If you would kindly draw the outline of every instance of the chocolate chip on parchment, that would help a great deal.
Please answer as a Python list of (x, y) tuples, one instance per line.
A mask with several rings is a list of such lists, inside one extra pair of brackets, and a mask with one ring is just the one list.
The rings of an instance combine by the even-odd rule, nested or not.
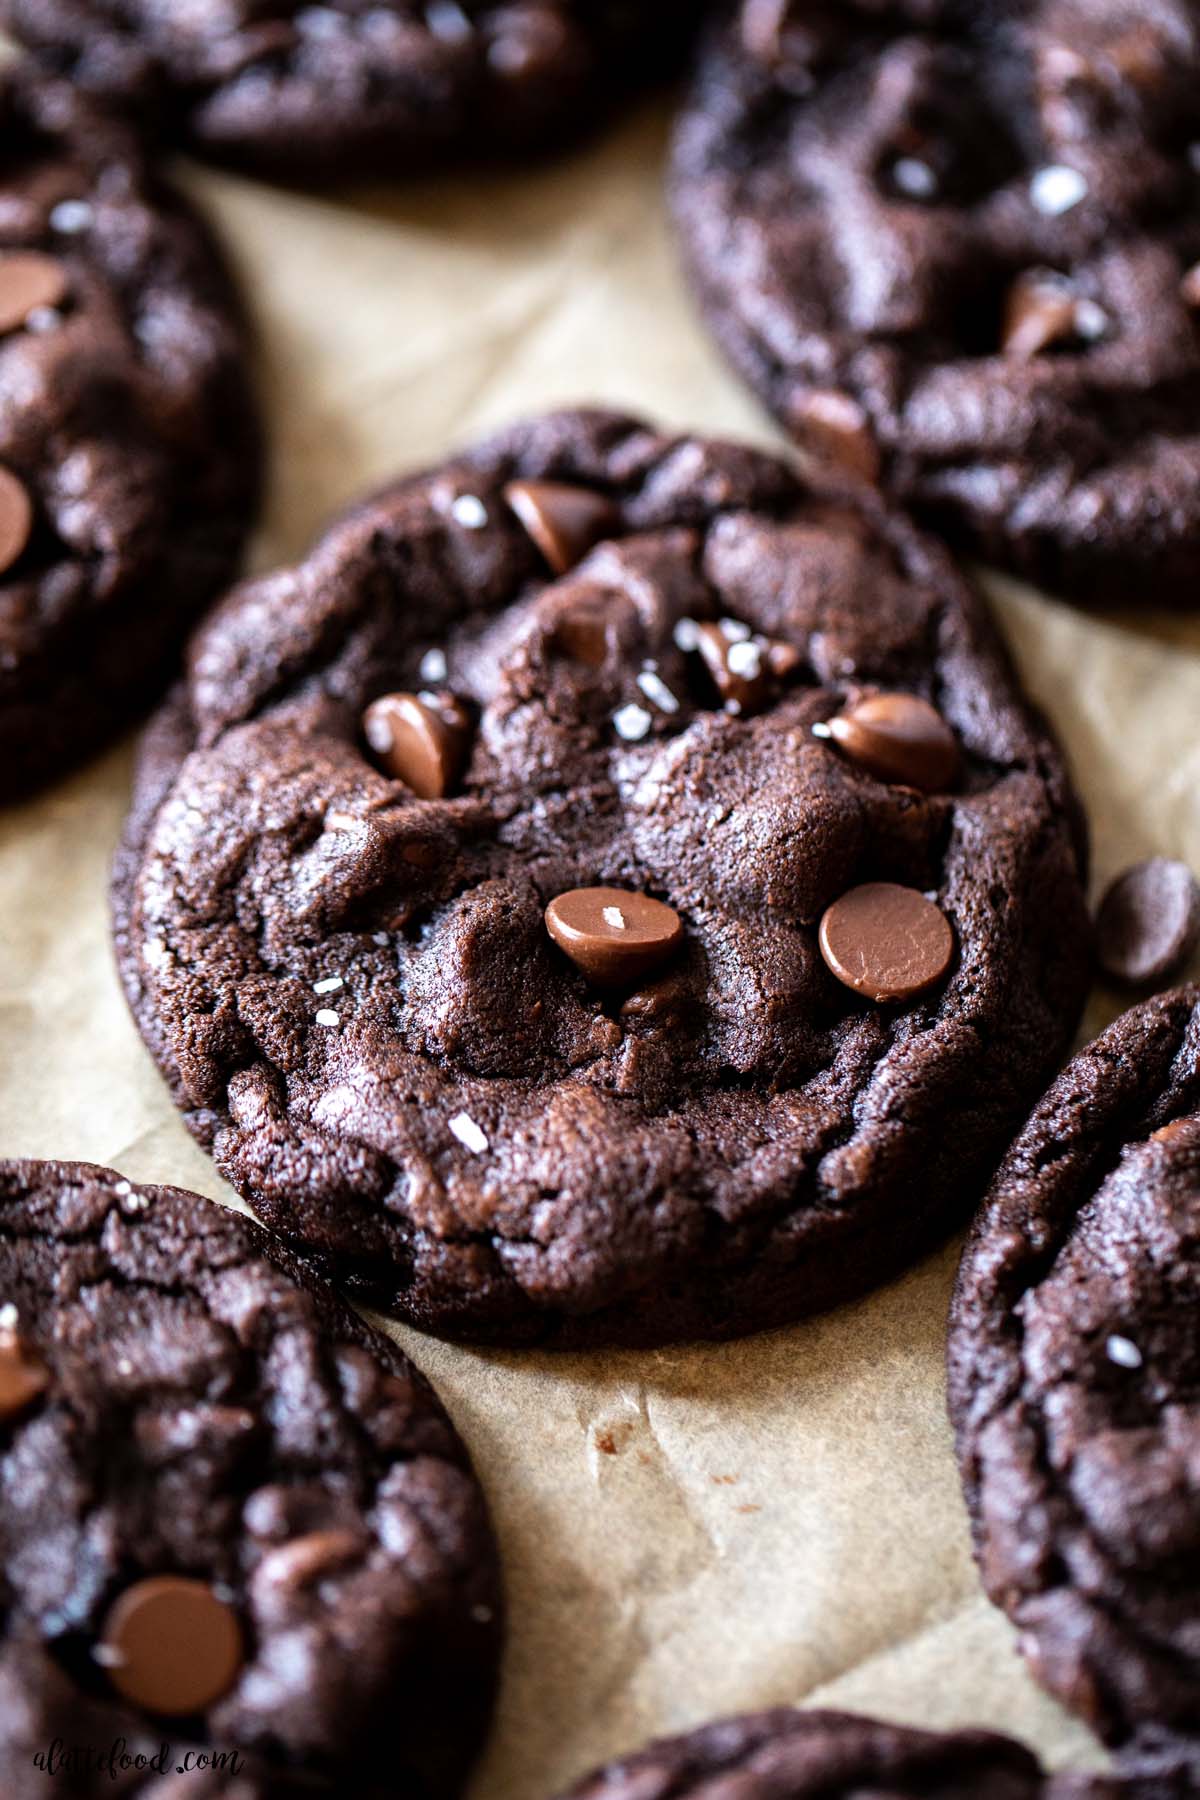
[(244, 1637), (237, 1615), (205, 1582), (180, 1576), (162, 1575), (139, 1580), (119, 1595), (107, 1614), (97, 1657), (117, 1691), (145, 1710), (163, 1716), (184, 1717), (204, 1710), (230, 1689), (244, 1661)]
[(826, 724), (814, 728), (815, 735), (831, 738), (849, 759), (886, 782), (932, 792), (943, 791), (955, 784), (962, 761), (958, 743), (948, 724), (933, 706), (917, 696), (901, 693), (881, 693), (864, 696)]
[(600, 986), (629, 987), (663, 964), (682, 941), (682, 922), (673, 908), (644, 894), (607, 887), (577, 889), (558, 896), (546, 909), (545, 922), (551, 938), (589, 979)]
[(419, 695), (404, 693), (387, 694), (368, 706), (363, 718), (363, 732), (387, 774), (407, 784), (420, 799), (445, 798), (460, 777), (470, 749), (472, 726), (467, 710), (450, 692), (426, 693)]
[(1165, 983), (1188, 959), (1200, 941), (1200, 887), (1187, 864), (1166, 858), (1154, 858), (1128, 868), (1108, 887), (1097, 914), (1097, 947), (1100, 964), (1106, 975), (1119, 984), (1139, 988)]
[(16, 563), (28, 544), (33, 524), (33, 506), (28, 492), (23, 483), (9, 470), (0, 464), (0, 575)]
[(552, 481), (516, 481), (504, 488), (504, 499), (556, 575), (564, 575), (576, 566), (598, 542), (616, 532), (621, 517), (609, 498), (582, 487)]
[(891, 883), (873, 882), (849, 891), (827, 909), (820, 923), (819, 944), (826, 965), (842, 984), (880, 1004), (912, 1000), (943, 981), (954, 956), (954, 939), (950, 924), (940, 909), (915, 890)]
[(0, 333), (8, 333), (21, 328), (32, 313), (40, 309), (57, 307), (65, 297), (68, 289), (68, 278), (63, 265), (54, 258), (35, 252), (10, 252), (0, 256)]

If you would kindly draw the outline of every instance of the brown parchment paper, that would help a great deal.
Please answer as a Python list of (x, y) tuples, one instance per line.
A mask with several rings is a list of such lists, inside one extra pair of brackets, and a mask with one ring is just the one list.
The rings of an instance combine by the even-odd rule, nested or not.
[[(473, 1800), (542, 1800), (600, 1759), (735, 1709), (798, 1701), (851, 1707), (926, 1726), (986, 1725), (1015, 1731), (1056, 1765), (1100, 1761), (1099, 1747), (1022, 1672), (1009, 1627), (979, 1594), (943, 1409), (943, 1325), (956, 1256), (953, 1245), (875, 1298), (792, 1330), (728, 1346), (566, 1357), (474, 1353), (398, 1332), (441, 1391), (472, 1451), (494, 1508), (506, 1564), (512, 1618), (502, 1700)], [(254, 559), (260, 566), (300, 553), (326, 515), (357, 492), (527, 410), (592, 399), (623, 403), (666, 421), (772, 440), (771, 430), (707, 345), (678, 282), (660, 192), (667, 109), (655, 107), (564, 164), (522, 175), (466, 177), (334, 200), (300, 196), (189, 169), (185, 177), (231, 240), (261, 332), (262, 380), (276, 447), (273, 494)], [(232, 1198), (181, 1126), (124, 1012), (106, 947), (105, 872), (128, 796), (128, 745), (35, 804), (0, 818), (0, 1153), (94, 1159), (130, 1174)], [(1103, 623), (1004, 583), (996, 585), (1000, 615), (1031, 688), (1051, 713), (1072, 755), (1093, 822), (1097, 887), (1129, 859), (1156, 851), (1200, 860), (1200, 622), (1154, 618), (1149, 595), (1132, 595), (1129, 617)], [(1088, 1020), (1089, 1033), (1119, 1008), (1101, 995)]]

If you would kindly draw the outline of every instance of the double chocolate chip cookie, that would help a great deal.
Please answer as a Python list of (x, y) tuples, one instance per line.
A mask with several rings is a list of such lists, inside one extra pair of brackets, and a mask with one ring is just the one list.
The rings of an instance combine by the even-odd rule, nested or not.
[(29, 1800), (59, 1788), (77, 1797), (195, 1793), (258, 1800), (341, 1794), (447, 1796), (458, 1793), (490, 1710), (499, 1627), (498, 1580), (489, 1524), (464, 1451), (429, 1388), (390, 1341), (371, 1331), (322, 1287), (310, 1285), (255, 1225), (180, 1190), (136, 1186), (109, 1171), (79, 1164), (0, 1162), (0, 1786), (7, 1800)]
[(1072, 1034), (1088, 979), (1078, 815), (1057, 749), (1023, 701), (979, 602), (938, 550), (870, 497), (843, 499), (751, 449), (656, 433), (624, 416), (574, 412), (537, 419), (356, 509), (332, 527), (302, 564), (238, 588), (192, 642), (188, 682), (148, 737), (115, 884), (117, 951), (132, 1010), (192, 1130), (266, 1222), (352, 1288), (433, 1331), (501, 1342), (647, 1342), (748, 1332), (842, 1300), (898, 1270), (963, 1214)]
[(1082, 602), (1194, 606), (1200, 580), (1200, 16), (1193, 0), (1021, 0), (1020, 4), (884, 0), (884, 4), (745, 0), (711, 33), (677, 140), (672, 188), (687, 264), (704, 313), (722, 346), (784, 424), (811, 450), (886, 488), (981, 554)]
[(234, 577), (257, 495), (260, 450), (237, 307), (224, 268), (204, 228), (183, 201), (150, 173), (130, 135), (90, 110), (65, 84), (40, 84), (11, 69), (0, 78), (0, 802), (23, 794), (91, 754), (160, 694), (184, 639), (206, 603)]
[(949, 1355), (952, 1409), (980, 1567), (989, 1593), (1013, 1618), (1031, 1666), (1043, 1682), (1110, 1742), (1138, 1755), (1167, 1743), (1189, 1745), (1200, 1790), (1200, 1307), (1200, 987), (1162, 995), (1126, 1014), (1072, 1062), (1036, 1109), (999, 1175), (964, 1256), (955, 1302)]
[(175, 7), (156, 0), (0, 0), (0, 19), (53, 70), (211, 156), (281, 176), (328, 180), (350, 175), (386, 178), (466, 155), (524, 152), (568, 136), (681, 60), (696, 12), (687, 0), (656, 0), (651, 8), (632, 0), (326, 0), (196, 0)]
[(822, 1800), (1185, 1800), (1189, 1792), (1177, 1771), (1137, 1780), (1045, 1773), (1031, 1752), (1007, 1737), (980, 1731), (935, 1734), (887, 1725), (847, 1714), (779, 1710), (720, 1722), (674, 1740), (665, 1740), (582, 1781), (564, 1800)]

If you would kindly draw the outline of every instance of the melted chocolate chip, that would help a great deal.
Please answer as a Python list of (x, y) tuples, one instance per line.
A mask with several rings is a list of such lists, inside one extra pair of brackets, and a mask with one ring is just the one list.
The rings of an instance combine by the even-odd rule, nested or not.
[(594, 546), (617, 529), (620, 517), (612, 501), (583, 487), (548, 481), (517, 481), (506, 486), (503, 497), (556, 575), (564, 575), (577, 565)]
[(608, 887), (575, 889), (557, 897), (546, 909), (546, 927), (553, 940), (594, 984), (609, 987), (629, 987), (662, 965), (682, 941), (682, 923), (674, 909), (646, 895)]
[(244, 1660), (243, 1632), (236, 1613), (202, 1581), (171, 1575), (145, 1578), (124, 1591), (111, 1607), (105, 1622), (100, 1660), (116, 1690), (139, 1706), (156, 1715), (182, 1717), (201, 1712), (229, 1690)]
[(0, 333), (7, 333), (21, 328), (31, 313), (39, 309), (57, 307), (65, 297), (68, 287), (66, 271), (56, 259), (34, 252), (12, 252), (0, 256)]
[(917, 696), (900, 693), (884, 693), (865, 696), (828, 724), (819, 735), (828, 734), (848, 758), (884, 781), (930, 792), (944, 791), (954, 784), (960, 768), (960, 751), (953, 733), (935, 708)]
[(5, 1421), (19, 1416), (41, 1396), (48, 1386), (51, 1378), (49, 1369), (12, 1329), (0, 1332), (0, 1421)]
[(940, 909), (914, 890), (890, 883), (878, 882), (856, 887), (830, 906), (822, 919), (819, 934), (820, 950), (829, 969), (846, 986), (880, 1004), (912, 1000), (943, 981), (953, 959), (954, 939), (950, 924)]
[(364, 736), (387, 774), (404, 782), (421, 799), (444, 798), (457, 782), (469, 754), (472, 727), (468, 713), (455, 696), (444, 692), (418, 695), (399, 693), (382, 696), (367, 709), (363, 721)]
[(29, 494), (22, 482), (8, 469), (0, 465), (0, 575), (16, 563), (26, 548), (32, 531), (33, 509)]

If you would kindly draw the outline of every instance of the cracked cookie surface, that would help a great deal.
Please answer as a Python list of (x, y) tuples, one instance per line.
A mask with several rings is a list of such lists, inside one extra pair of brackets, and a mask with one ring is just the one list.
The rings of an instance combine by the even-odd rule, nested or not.
[[(308, 1285), (262, 1230), (234, 1213), (175, 1189), (137, 1186), (109, 1171), (77, 1163), (0, 1162), (0, 1532), (4, 1571), (0, 1636), (0, 1779), (7, 1800), (43, 1794), (49, 1774), (32, 1760), (53, 1745), (107, 1747), (122, 1738), (133, 1756), (173, 1748), (165, 1771), (119, 1773), (69, 1763), (55, 1771), (61, 1789), (82, 1800), (111, 1793), (153, 1800), (181, 1791), (230, 1800), (301, 1800), (304, 1795), (456, 1795), (487, 1718), (496, 1663), (500, 1600), (490, 1526), (464, 1450), (428, 1386), (391, 1342), (368, 1328), (321, 1285)], [(159, 1644), (147, 1670), (129, 1672), (112, 1648), (114, 1605), (166, 1575), (200, 1585), (209, 1605), (233, 1614), (243, 1650), (210, 1704), (175, 1719), (121, 1697), (115, 1683), (137, 1679), (160, 1686), (171, 1649)], [(176, 1783), (183, 1756), (236, 1751), (241, 1767), (207, 1770), (195, 1761)], [(190, 1680), (201, 1645), (189, 1626), (183, 1665)]]
[(1188, 1743), (1200, 1778), (1200, 1595), (1200, 1361), (1195, 1323), (1200, 1293), (1200, 989), (1191, 986), (1156, 998), (1124, 1015), (1073, 1060), (1036, 1109), (998, 1176), (965, 1253), (956, 1292), (949, 1350), (951, 1406), (981, 1572), (990, 1596), (1012, 1616), (1036, 1676), (1109, 1741), (1139, 1755), (1177, 1737)]
[(704, 316), (731, 360), (801, 443), (875, 481), (974, 550), (1084, 604), (1194, 605), (1200, 573), (1200, 443), (1195, 426), (1200, 375), (1200, 13), (1194, 0), (1030, 0), (1002, 5), (801, 6), (781, 0), (746, 0), (710, 35), (676, 141), (672, 192), (686, 261)]
[[(1089, 957), (1077, 810), (1056, 747), (1023, 702), (981, 604), (938, 550), (874, 502), (813, 490), (782, 462), (742, 447), (658, 434), (627, 417), (571, 412), (532, 421), (351, 511), (301, 564), (239, 587), (192, 642), (188, 682), (149, 733), (113, 889), (118, 957), (131, 1007), (189, 1126), (265, 1221), (353, 1289), (439, 1333), (508, 1342), (646, 1342), (747, 1332), (841, 1300), (896, 1272), (962, 1216), (1071, 1036), (1086, 987)], [(891, 718), (860, 705), (848, 755), (830, 727), (877, 687), (899, 693), (902, 717), (939, 734), (911, 772), (933, 788), (882, 780), (861, 762)], [(446, 790), (426, 800), (383, 770), (384, 761)]]
[(681, 62), (695, 13), (685, 0), (659, 0), (649, 9), (632, 0), (348, 0), (193, 0), (185, 7), (164, 6), (157, 0), (0, 0), (0, 20), (54, 71), (211, 156), (281, 176), (327, 181), (350, 175), (388, 179), (448, 160), (524, 152), (571, 137), (613, 104)]
[(188, 205), (148, 170), (131, 134), (93, 111), (63, 83), (40, 83), (11, 68), (0, 79), (0, 709), (0, 800), (18, 797), (94, 753), (161, 694), (184, 638), (209, 600), (233, 579), (257, 499), (260, 448), (237, 305), (219, 254)]

